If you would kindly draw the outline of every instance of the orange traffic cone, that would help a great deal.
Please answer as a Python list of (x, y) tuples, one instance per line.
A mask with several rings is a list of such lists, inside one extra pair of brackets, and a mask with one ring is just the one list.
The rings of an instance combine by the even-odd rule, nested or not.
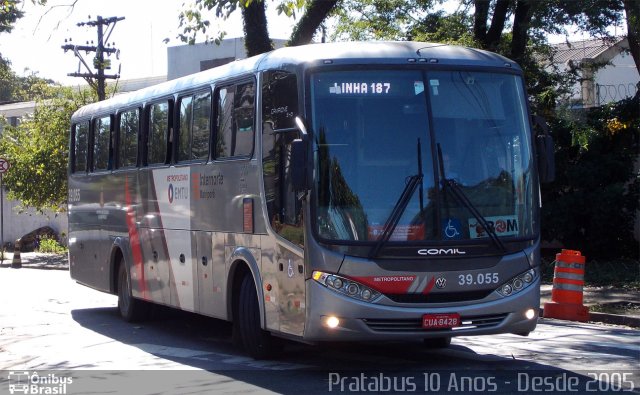
[(584, 322), (589, 320), (589, 309), (583, 305), (584, 272), (585, 264), (585, 257), (581, 255), (580, 251), (566, 250), (563, 249), (560, 253), (556, 255), (552, 293), (552, 301), (544, 304), (544, 318), (554, 318)]

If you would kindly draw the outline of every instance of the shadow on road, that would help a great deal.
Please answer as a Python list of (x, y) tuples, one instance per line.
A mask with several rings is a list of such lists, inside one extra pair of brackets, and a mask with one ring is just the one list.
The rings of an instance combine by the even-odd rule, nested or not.
[[(547, 365), (521, 359), (507, 358), (490, 354), (482, 355), (454, 341), (450, 348), (441, 350), (426, 349), (421, 342), (387, 343), (327, 343), (314, 346), (290, 342), (277, 360), (257, 361), (247, 357), (233, 345), (231, 337), (231, 323), (176, 310), (156, 306), (150, 320), (141, 324), (125, 323), (119, 317), (116, 308), (101, 308), (72, 310), (73, 319), (84, 327), (120, 342), (133, 346), (158, 357), (192, 367), (205, 370), (230, 379), (281, 393), (323, 393), (331, 391), (350, 390), (376, 380), (407, 385), (414, 383), (416, 392), (434, 392), (430, 382), (437, 374), (441, 390), (447, 390), (459, 378), (470, 377), (469, 385), (498, 385), (498, 393), (519, 391), (517, 385), (527, 385), (515, 381), (524, 375), (538, 373), (542, 376), (555, 378), (570, 375), (577, 377), (584, 384), (588, 377)], [(190, 390), (199, 390), (202, 385), (209, 389), (220, 389), (220, 379), (215, 386), (193, 379)], [(346, 388), (351, 383), (357, 387)], [(176, 373), (162, 372), (170, 375)], [(394, 392), (402, 392), (397, 388)]]

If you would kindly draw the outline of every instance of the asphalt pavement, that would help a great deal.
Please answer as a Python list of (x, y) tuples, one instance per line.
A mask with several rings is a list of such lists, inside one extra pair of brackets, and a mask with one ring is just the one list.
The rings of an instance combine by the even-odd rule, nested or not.
[[(590, 322), (627, 326), (640, 328), (640, 294), (638, 290), (609, 287), (584, 287), (583, 304), (590, 308)], [(66, 270), (70, 270), (66, 254), (52, 254), (30, 252), (21, 254), (22, 269)], [(541, 310), (545, 303), (551, 301), (552, 289), (552, 284), (542, 284), (541, 289)], [(13, 253), (5, 253), (4, 259), (0, 264), (1, 268), (11, 268)]]

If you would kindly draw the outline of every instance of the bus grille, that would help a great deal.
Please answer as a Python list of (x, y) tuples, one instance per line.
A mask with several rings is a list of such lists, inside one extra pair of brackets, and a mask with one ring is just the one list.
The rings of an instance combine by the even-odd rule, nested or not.
[(457, 292), (423, 294), (419, 293), (399, 294), (384, 294), (390, 299), (397, 303), (439, 303), (454, 302), (471, 301), (483, 299), (493, 292), (493, 290), (481, 290), (477, 291)]
[[(426, 331), (422, 326), (422, 318), (415, 319), (362, 319), (371, 330), (379, 332), (413, 332)], [(461, 318), (462, 325), (453, 329), (438, 329), (438, 331), (456, 331), (465, 329), (488, 328), (493, 327), (498, 325), (506, 318), (507, 314), (501, 314), (501, 315), (466, 317)]]

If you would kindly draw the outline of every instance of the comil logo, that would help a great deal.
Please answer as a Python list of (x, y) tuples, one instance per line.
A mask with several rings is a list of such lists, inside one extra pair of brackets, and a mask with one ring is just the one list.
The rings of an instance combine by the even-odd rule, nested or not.
[(467, 253), (457, 248), (446, 248), (448, 249), (440, 248), (432, 248), (430, 249), (422, 249), (418, 250), (418, 254), (421, 255), (431, 256), (444, 255), (463, 255)]
[(9, 382), (9, 390), (10, 394), (46, 394), (61, 395), (67, 393), (68, 385), (73, 384), (73, 378), (59, 375), (55, 373), (41, 374), (37, 372), (9, 372), (8, 378)]

